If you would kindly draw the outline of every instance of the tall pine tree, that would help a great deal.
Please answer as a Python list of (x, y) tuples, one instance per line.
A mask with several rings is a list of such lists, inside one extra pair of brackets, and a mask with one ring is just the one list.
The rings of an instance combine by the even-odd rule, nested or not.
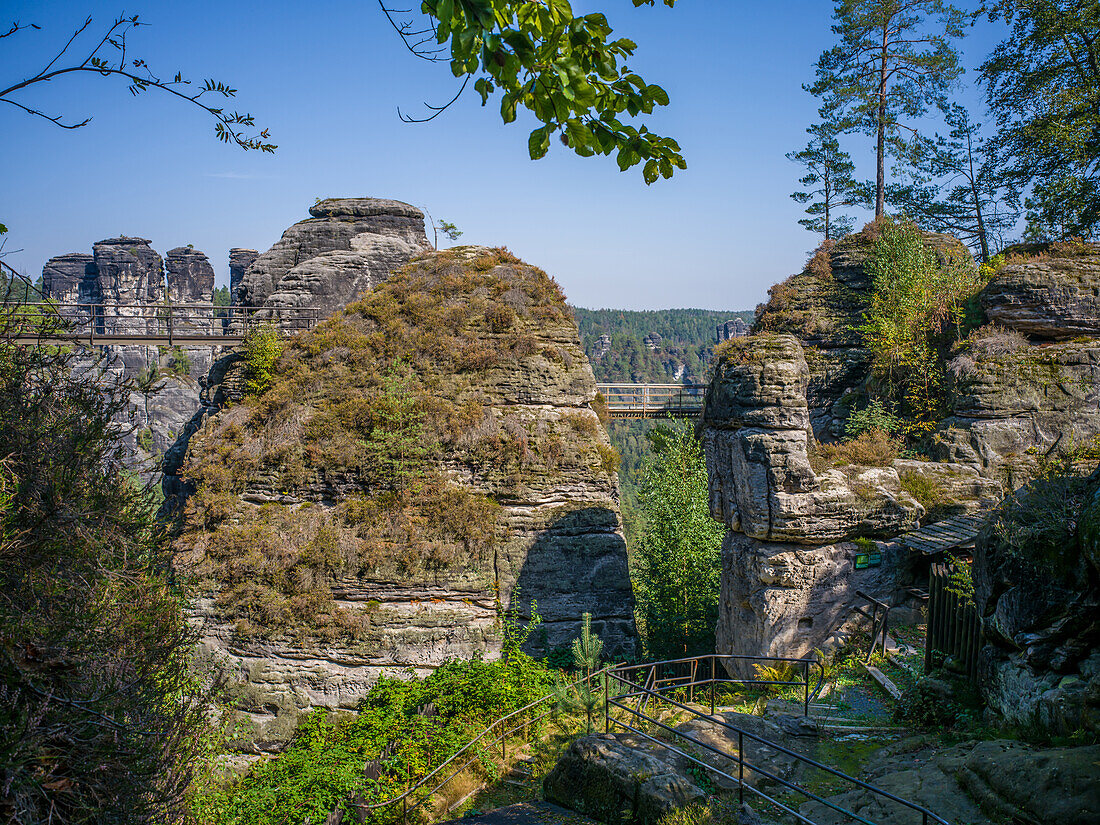
[(908, 180), (887, 187), (887, 200), (925, 229), (950, 233), (967, 243), (984, 261), (989, 259), (992, 248), (1002, 246), (1004, 234), (1014, 226), (1019, 216), (1018, 201), (1011, 187), (1006, 187), (1001, 162), (981, 133), (981, 124), (972, 121), (966, 107), (955, 104), (945, 110), (945, 121), (952, 131), (946, 136), (937, 134), (933, 140), (919, 136), (910, 142), (902, 156), (901, 168)]
[(932, 104), (940, 104), (962, 71), (953, 41), (963, 35), (964, 13), (941, 0), (836, 0), (833, 30), (839, 42), (821, 55), (816, 65), (816, 82), (805, 88), (839, 110), (845, 130), (861, 129), (876, 139), (876, 176), (874, 204), (876, 218), (885, 213), (885, 159), (889, 143), (900, 148), (903, 132), (914, 130), (901, 120), (920, 118)]

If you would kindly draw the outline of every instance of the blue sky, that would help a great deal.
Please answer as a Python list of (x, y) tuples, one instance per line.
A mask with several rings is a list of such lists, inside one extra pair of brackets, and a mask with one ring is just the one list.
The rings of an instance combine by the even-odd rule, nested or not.
[[(130, 48), (160, 74), (219, 78), (239, 89), (237, 108), (252, 112), (280, 146), (275, 155), (250, 154), (216, 142), (204, 113), (152, 91), (134, 100), (120, 83), (93, 77), (65, 78), (20, 98), (35, 107), (93, 121), (81, 130), (65, 131), (6, 106), (0, 108), (3, 173), (0, 219), (10, 229), (6, 262), (35, 277), (53, 254), (89, 250), (93, 241), (122, 233), (150, 238), (158, 252), (189, 243), (209, 254), (220, 282), (228, 281), (227, 249), (237, 246), (266, 249), (321, 196), (376, 196), (403, 199), (455, 223), (465, 231), (462, 242), (502, 245), (556, 277), (572, 303), (580, 306), (643, 309), (674, 307), (749, 309), (765, 298), (767, 287), (800, 268), (817, 239), (797, 224), (802, 208), (789, 198), (800, 172), (783, 154), (802, 147), (817, 103), (801, 89), (819, 52), (830, 44), (831, 3), (824, 0), (680, 0), (677, 6), (634, 9), (629, 0), (587, 4), (605, 10), (617, 33), (639, 43), (631, 68), (668, 90), (672, 104), (644, 122), (680, 141), (689, 169), (646, 188), (637, 169), (621, 174), (610, 158), (579, 159), (555, 142), (544, 160), (530, 162), (525, 144), (531, 121), (504, 126), (492, 101), (484, 110), (473, 92), (432, 123), (412, 125), (399, 121), (396, 108), (416, 112), (421, 101), (444, 102), (457, 88), (446, 65), (421, 63), (406, 52), (373, 0), (354, 2), (146, 2), (124, 8), (113, 3), (4, 0), (0, 22), (38, 23), (42, 28), (6, 39), (0, 53), (0, 89), (39, 68), (90, 13), (98, 31), (120, 12), (137, 13), (149, 24), (131, 35)], [(965, 62), (973, 68), (1003, 33), (984, 23), (964, 43)], [(860, 171), (869, 174), (871, 144), (858, 136), (846, 144)]]

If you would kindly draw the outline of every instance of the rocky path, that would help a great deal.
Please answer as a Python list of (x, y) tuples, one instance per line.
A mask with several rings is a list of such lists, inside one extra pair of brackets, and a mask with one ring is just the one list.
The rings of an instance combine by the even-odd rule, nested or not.
[(596, 825), (596, 821), (549, 802), (538, 801), (518, 803), (482, 813), (473, 813), (442, 825)]

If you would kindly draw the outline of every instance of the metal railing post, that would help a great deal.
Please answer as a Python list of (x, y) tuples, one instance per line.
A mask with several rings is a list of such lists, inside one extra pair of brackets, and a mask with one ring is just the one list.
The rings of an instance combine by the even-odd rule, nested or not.
[(738, 734), (738, 761), (739, 765), (738, 780), (739, 805), (744, 805), (744, 760), (743, 733), (739, 729)]
[(808, 716), (808, 710), (810, 689), (809, 684), (809, 663), (808, 660), (803, 663), (804, 689), (804, 716)]
[(710, 713), (713, 717), (715, 713), (715, 694), (716, 672), (716, 658), (715, 654), (711, 654), (711, 664), (710, 695)]
[(609, 733), (609, 679), (607, 670), (605, 669), (602, 676), (603, 683), (604, 705), (604, 732), (605, 734)]

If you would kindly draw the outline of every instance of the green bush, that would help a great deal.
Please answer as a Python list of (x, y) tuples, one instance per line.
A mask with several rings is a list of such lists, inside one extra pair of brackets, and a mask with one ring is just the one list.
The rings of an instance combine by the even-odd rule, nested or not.
[(907, 434), (920, 435), (927, 433), (945, 410), (945, 350), (950, 343), (962, 336), (967, 302), (979, 289), (982, 281), (972, 260), (964, 252), (942, 259), (926, 243), (917, 225), (886, 219), (874, 224), (874, 242), (866, 267), (874, 282), (871, 301), (860, 330), (877, 378), (897, 406)]
[(895, 435), (901, 432), (903, 428), (903, 421), (888, 410), (880, 400), (874, 399), (863, 409), (851, 411), (845, 423), (845, 432), (850, 437), (856, 437), (868, 431), (877, 430), (888, 435)]
[[(350, 802), (357, 798), (369, 803), (391, 799), (462, 747), (492, 721), (549, 693), (552, 682), (550, 670), (518, 651), (505, 660), (487, 662), (480, 659), (447, 661), (424, 679), (382, 677), (361, 702), (355, 714), (339, 716), (318, 710), (301, 722), (290, 746), (280, 756), (257, 764), (243, 777), (224, 785), (210, 783), (195, 792), (191, 806), (191, 821), (197, 825), (271, 825), (309, 821), (320, 823), (338, 806), (348, 815), (357, 812)], [(382, 769), (378, 779), (363, 779), (365, 766), (378, 758)], [(368, 821), (392, 819), (393, 810), (368, 816)], [(479, 752), (488, 761), (489, 753)]]
[(248, 375), (246, 388), (248, 393), (257, 395), (265, 391), (271, 382), (275, 366), (283, 352), (284, 341), (282, 331), (275, 322), (267, 322), (250, 327), (245, 337), (243, 344)]
[(207, 713), (207, 702), (188, 667), (197, 636), (182, 614), (183, 597), (170, 577), (170, 548), (153, 514), (154, 501), (126, 469), (116, 421), (127, 410), (129, 386), (118, 393), (106, 391), (107, 382), (74, 367), (72, 350), (13, 346), (8, 337), (15, 321), (8, 310), (0, 310), (0, 787), (0, 814), (6, 823), (143, 823), (176, 821)]

